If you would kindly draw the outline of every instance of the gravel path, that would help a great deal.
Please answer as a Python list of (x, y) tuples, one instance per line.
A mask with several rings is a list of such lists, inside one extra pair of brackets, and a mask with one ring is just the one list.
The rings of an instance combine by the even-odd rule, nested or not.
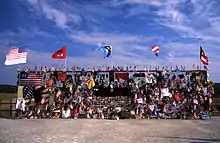
[(87, 120), (83, 119), (77, 120), (69, 119), (71, 120), (55, 120), (49, 119), (27, 120), (16, 120), (0, 119), (0, 143), (68, 143), (167, 143), (171, 142), (176, 143), (183, 143), (187, 142), (192, 143), (201, 143), (220, 142), (220, 118), (214, 118), (214, 119), (205, 121), (199, 120), (196, 121), (192, 120), (124, 120), (115, 121), (111, 120)]

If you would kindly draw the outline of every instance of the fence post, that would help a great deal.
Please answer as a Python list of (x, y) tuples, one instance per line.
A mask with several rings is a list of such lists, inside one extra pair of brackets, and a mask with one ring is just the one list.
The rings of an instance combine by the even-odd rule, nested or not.
[(10, 117), (12, 117), (12, 100), (10, 100)]

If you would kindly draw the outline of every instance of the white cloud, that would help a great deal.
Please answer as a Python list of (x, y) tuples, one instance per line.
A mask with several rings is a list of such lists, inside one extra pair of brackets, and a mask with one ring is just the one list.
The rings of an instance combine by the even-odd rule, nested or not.
[(35, 27), (31, 27), (33, 28), (29, 30), (21, 29), (17, 29), (17, 32), (7, 31), (0, 33), (0, 39), (1, 37), (0, 44), (6, 46), (4, 47), (19, 46), (29, 46), (30, 42), (31, 41), (37, 36), (48, 38), (52, 38), (55, 37), (55, 36), (48, 33), (44, 31), (39, 30), (39, 28)]
[[(187, 33), (188, 37), (193, 38), (199, 38), (203, 41), (205, 42), (207, 41), (214, 42), (218, 42), (219, 44), (220, 29), (218, 25), (219, 22), (220, 24), (220, 18), (217, 13), (214, 13), (213, 11), (216, 7), (214, 2), (205, 1), (197, 0), (196, 2), (192, 2), (192, 3), (194, 7), (194, 12), (193, 9), (191, 15), (187, 15), (182, 12), (181, 13), (179, 12), (181, 14), (180, 18), (181, 20), (180, 21), (176, 23), (174, 22), (170, 23), (170, 27), (180, 33), (183, 32)], [(192, 26), (195, 22), (197, 26), (203, 26), (204, 28), (197, 28), (196, 26)], [(208, 24), (204, 27), (204, 23), (206, 23)], [(202, 4), (197, 5), (199, 4), (197, 3), (204, 3), (204, 5)]]
[(28, 0), (28, 2), (34, 5), (37, 5), (39, 1), (37, 0)]
[(82, 19), (80, 15), (76, 14), (72, 14), (68, 17), (74, 21), (72, 22), (78, 23), (78, 24), (82, 22)]
[[(193, 0), (189, 1), (181, 0), (153, 0), (155, 1), (147, 0), (126, 0), (126, 3), (131, 3), (131, 4), (135, 3), (141, 5), (153, 5), (157, 7), (159, 9), (152, 11), (151, 11), (147, 14), (153, 14), (157, 16), (156, 24), (159, 24), (170, 28), (174, 30), (180, 35), (184, 37), (193, 38), (198, 38), (202, 41), (218, 42), (219, 44), (220, 28), (219, 29), (220, 17), (218, 12), (217, 14), (217, 10), (219, 6), (218, 1), (202, 0)], [(140, 6), (138, 9), (133, 8), (131, 9), (132, 13), (139, 14), (139, 15), (143, 14), (141, 12), (145, 13), (146, 11), (146, 7), (141, 8)], [(184, 13), (182, 9), (191, 9), (186, 13), (188, 14)], [(197, 28), (197, 26), (203, 26), (203, 28)], [(202, 25), (207, 24), (205, 27)], [(187, 5), (191, 5), (191, 7), (189, 6)], [(133, 11), (135, 10), (136, 12)]]
[(159, 6), (163, 5), (163, 2), (158, 0), (126, 0), (124, 1), (123, 2), (123, 3), (127, 3), (140, 4), (146, 4), (154, 6)]
[[(170, 0), (163, 3), (163, 5), (158, 5), (158, 9), (155, 13), (158, 17), (158, 23), (162, 25), (170, 28), (174, 30), (184, 38), (197, 38), (201, 40), (193, 44), (189, 44), (185, 42), (179, 42), (165, 43), (162, 45), (164, 53), (165, 59), (160, 63), (174, 66), (177, 64), (185, 64), (190, 69), (192, 64), (200, 65), (199, 52), (199, 48), (200, 44), (205, 45), (205, 51), (209, 57), (210, 63), (209, 67), (211, 71), (210, 77), (216, 81), (220, 81), (219, 75), (215, 73), (219, 70), (220, 64), (214, 61), (220, 61), (220, 56), (213, 50), (219, 48), (219, 44), (217, 45), (211, 45), (212, 42), (220, 43), (219, 34), (219, 26), (220, 20), (219, 16), (214, 15), (212, 10), (214, 7), (213, 3), (207, 3), (199, 5), (197, 4), (203, 1), (197, 1), (193, 3), (195, 11), (191, 10), (193, 16), (187, 15), (179, 10), (178, 8), (181, 4), (181, 1), (170, 1)], [(191, 23), (195, 22), (202, 26), (207, 21), (211, 26), (200, 30)], [(144, 2), (141, 4), (150, 4)], [(138, 1), (140, 5), (142, 1)], [(135, 9), (141, 11), (143, 9)], [(147, 10), (145, 9), (142, 11), (144, 12)], [(190, 57), (186, 55), (192, 55)], [(187, 56), (188, 57), (184, 57), (184, 55)], [(141, 12), (137, 13), (138, 14)]]
[(150, 37), (136, 36), (125, 34), (117, 34), (99, 33), (85, 33), (79, 32), (78, 34), (72, 35), (71, 36), (74, 40), (79, 41), (83, 43), (91, 44), (95, 45), (100, 42), (102, 43), (109, 44), (117, 44), (128, 43), (143, 42), (147, 42), (152, 40), (156, 38), (157, 37)]
[(58, 27), (65, 28), (67, 28), (67, 19), (68, 19), (66, 14), (56, 9), (54, 9), (48, 6), (48, 5), (44, 5), (43, 4), (42, 9), (44, 13), (47, 18), (53, 21), (55, 21), (55, 23), (56, 23)]
[(31, 6), (30, 9), (34, 9), (35, 11), (35, 13), (40, 14), (44, 16), (48, 19), (55, 22), (57, 26), (63, 29), (67, 29), (70, 28), (68, 24), (70, 22), (74, 22), (76, 24), (80, 24), (82, 20), (82, 17), (81, 19), (80, 15), (73, 13), (68, 13), (64, 11), (59, 10), (55, 8), (54, 8), (52, 4), (47, 4), (49, 3), (45, 0), (46, 1), (40, 0), (27, 0)]

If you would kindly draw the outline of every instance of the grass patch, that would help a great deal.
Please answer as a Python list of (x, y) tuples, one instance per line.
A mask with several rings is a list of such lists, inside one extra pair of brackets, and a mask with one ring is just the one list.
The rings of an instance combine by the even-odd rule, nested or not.
[(11, 85), (0, 85), (0, 93), (16, 93), (17, 91), (17, 86)]
[(17, 94), (15, 93), (0, 93), (0, 100), (14, 100), (12, 99), (17, 98)]
[[(17, 94), (15, 93), (0, 93), (0, 117), (9, 117), (10, 115), (10, 110), (12, 105), (12, 109), (15, 109), (15, 104), (10, 105), (10, 100), (12, 103), (16, 103)], [(9, 104), (4, 104), (4, 103), (8, 103)]]
[[(10, 116), (10, 107), (11, 109), (10, 104), (1, 104), (0, 107), (0, 117), (3, 117)], [(1, 100), (2, 103), (9, 103), (11, 102), (7, 100)], [(14, 104), (11, 105), (14, 106), (16, 105)], [(4, 101), (5, 102), (3, 102), (3, 101)], [(14, 107), (12, 107), (12, 108), (13, 108)]]
[(1, 108), (0, 113), (0, 117), (10, 117), (11, 115), (10, 116), (10, 111), (1, 111), (2, 110), (4, 109), (2, 109)]

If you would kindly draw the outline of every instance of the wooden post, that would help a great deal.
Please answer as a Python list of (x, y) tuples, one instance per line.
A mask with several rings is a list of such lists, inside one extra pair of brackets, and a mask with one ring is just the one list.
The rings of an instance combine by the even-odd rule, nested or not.
[(10, 100), (10, 117), (12, 117), (12, 100)]

